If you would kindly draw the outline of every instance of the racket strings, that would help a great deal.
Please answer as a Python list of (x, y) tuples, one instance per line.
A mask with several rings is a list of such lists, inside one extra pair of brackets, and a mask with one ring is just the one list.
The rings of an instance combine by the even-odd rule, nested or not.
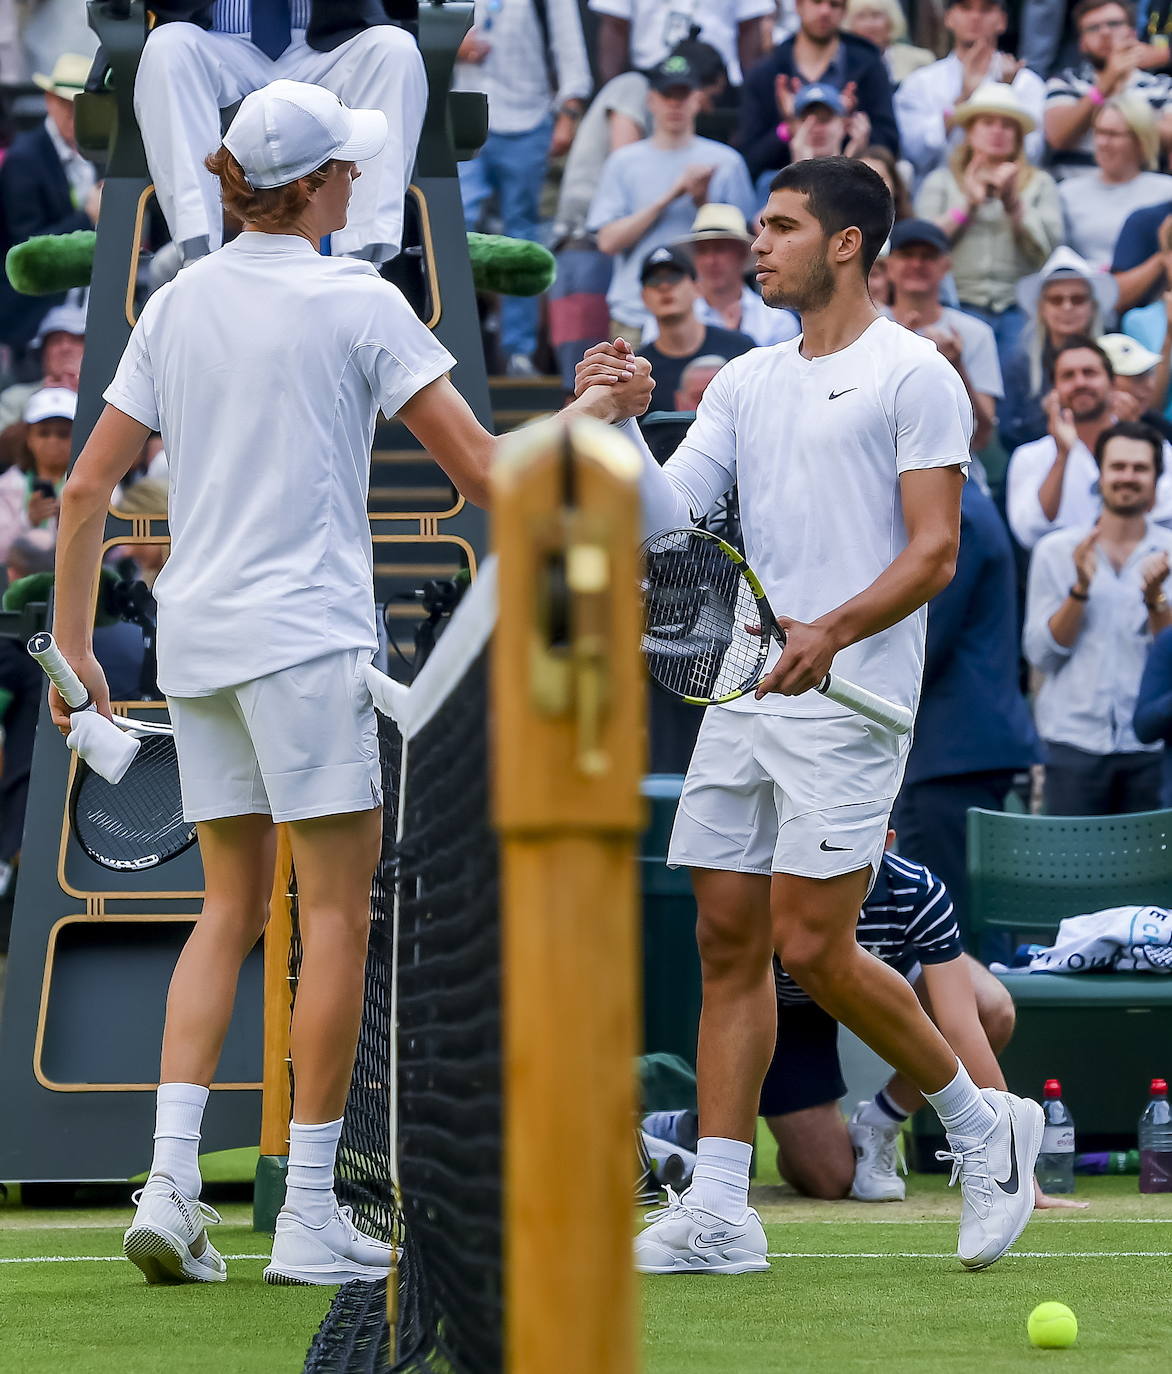
[(768, 653), (769, 639), (753, 592), (739, 565), (732, 560), (718, 541), (700, 531), (669, 531), (647, 544), (644, 579), (645, 623), (642, 645), (652, 676), (669, 691), (684, 698), (713, 701), (740, 694), (758, 681)]
[(194, 824), (183, 819), (177, 759), (172, 735), (147, 735), (121, 782), (114, 785), (90, 770), (79, 785), (74, 805), (73, 827), (79, 843), (91, 858), (108, 867), (146, 867), (170, 859), (191, 845), (195, 835)]

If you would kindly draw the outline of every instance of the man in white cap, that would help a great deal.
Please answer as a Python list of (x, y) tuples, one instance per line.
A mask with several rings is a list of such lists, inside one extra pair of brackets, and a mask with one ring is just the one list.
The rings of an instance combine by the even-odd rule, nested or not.
[(1158, 430), (1166, 440), (1172, 440), (1172, 424), (1162, 411), (1168, 387), (1169, 365), (1172, 354), (1172, 336), (1167, 340), (1162, 354), (1157, 354), (1132, 338), (1120, 332), (1100, 336), (1097, 342), (1107, 355), (1114, 371), (1115, 387), (1112, 398), (1114, 411), (1119, 420), (1140, 421)]
[(382, 152), (368, 164), (363, 183), (356, 187), (348, 226), (331, 239), (330, 251), (380, 264), (398, 254), (405, 200), (428, 96), (423, 60), (411, 34), (391, 24), (391, 14), (406, 16), (410, 5), (347, 0), (159, 0), (150, 6), (158, 21), (147, 37), (136, 76), (134, 101), (152, 178), (168, 226), (187, 263), (220, 246), (223, 231), (218, 188), (203, 168), (203, 159), (220, 144), (221, 111), (270, 82), (282, 78), (321, 85), (352, 105), (381, 109), (388, 117), (389, 133)]
[[(158, 579), (158, 676), (174, 725), (185, 815), (197, 824), (205, 879), (205, 905), (177, 965), (168, 998), (152, 1165), (124, 1249), (151, 1281), (222, 1282), (227, 1267), (206, 1236), (198, 1158), (202, 1114), (231, 1014), (239, 966), (263, 929), (272, 878), (273, 822), (287, 822), (297, 871), (304, 961), (290, 1039), (295, 1081), (287, 1189), (266, 1281), (328, 1284), (386, 1276), (391, 1248), (357, 1230), (333, 1193), (333, 1170), (361, 1015), (370, 888), (381, 842), (381, 776), (373, 706), (362, 675), (377, 646), (367, 486), (376, 412), (400, 416), (466, 498), (483, 504), (494, 444), (446, 376), (455, 361), (370, 263), (319, 255), (320, 238), (343, 228), (357, 161), (377, 158), (388, 132), (382, 111), (350, 110), (322, 87), (280, 80), (246, 97), (209, 166), (246, 231), (154, 293), (142, 313), (62, 497), (54, 634), (100, 710), (108, 714), (109, 689), (91, 648), (91, 592), (110, 497), (153, 431), (161, 432), (169, 460), (170, 556)], [(601, 389), (573, 409), (607, 418), (611, 395)], [(50, 692), (54, 723), (68, 730), (68, 708)]]
[[(800, 324), (792, 311), (768, 308), (760, 295), (746, 284), (745, 276), (750, 260), (750, 249), (754, 236), (747, 232), (745, 218), (737, 206), (710, 202), (698, 210), (688, 235), (676, 241), (674, 246), (688, 253), (695, 267), (698, 295), (695, 312), (703, 324), (745, 333), (759, 346), (766, 346), (795, 337), (800, 331)], [(644, 337), (647, 342), (652, 336), (648, 331)]]

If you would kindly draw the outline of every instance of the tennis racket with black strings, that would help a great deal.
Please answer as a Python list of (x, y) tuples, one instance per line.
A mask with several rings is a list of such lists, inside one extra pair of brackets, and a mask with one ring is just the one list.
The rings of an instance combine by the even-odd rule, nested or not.
[[(116, 784), (99, 774), (78, 754), (68, 805), (70, 827), (78, 843), (87, 856), (102, 867), (114, 871), (142, 871), (164, 864), (188, 850), (196, 841), (196, 825), (183, 819), (179, 774), (172, 726), (119, 718), (115, 724), (138, 742), (137, 751)], [(96, 709), (86, 689), (47, 632), (31, 638), (27, 651), (40, 665), (72, 711)]]
[[(690, 704), (707, 705), (729, 702), (753, 692), (764, 676), (773, 640), (784, 648), (786, 637), (753, 570), (733, 546), (708, 531), (690, 528), (665, 531), (646, 543), (642, 588), (646, 608), (642, 646), (653, 679), (670, 693)], [(830, 673), (815, 689), (831, 700), (901, 735), (908, 733), (912, 724), (912, 711)]]

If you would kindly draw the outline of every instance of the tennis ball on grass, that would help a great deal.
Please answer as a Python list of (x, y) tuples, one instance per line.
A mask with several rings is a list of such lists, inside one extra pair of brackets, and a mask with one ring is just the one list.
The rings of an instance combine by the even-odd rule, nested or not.
[(1037, 1306), (1031, 1313), (1027, 1322), (1027, 1330), (1030, 1341), (1035, 1347), (1048, 1348), (1067, 1348), (1075, 1343), (1078, 1332), (1077, 1318), (1070, 1308), (1059, 1302), (1046, 1302)]

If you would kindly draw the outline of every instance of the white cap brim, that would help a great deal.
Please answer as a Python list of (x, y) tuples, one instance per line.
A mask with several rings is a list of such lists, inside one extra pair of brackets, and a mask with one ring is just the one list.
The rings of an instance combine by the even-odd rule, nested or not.
[(351, 109), (352, 124), (350, 134), (345, 143), (334, 152), (333, 159), (340, 161), (359, 162), (370, 159), (382, 151), (388, 138), (389, 128), (387, 117), (383, 111), (368, 109)]

